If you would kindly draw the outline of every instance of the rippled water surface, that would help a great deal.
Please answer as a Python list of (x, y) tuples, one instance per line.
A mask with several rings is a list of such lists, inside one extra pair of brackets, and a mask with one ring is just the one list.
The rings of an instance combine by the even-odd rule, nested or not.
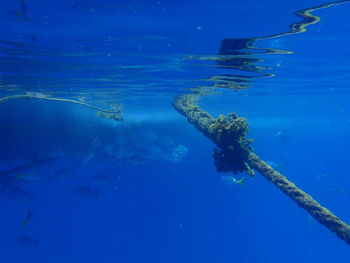
[(79, 0), (72, 1), (4, 0), (0, 8), (0, 144), (0, 202), (3, 213), (0, 223), (0, 262), (274, 262), (347, 262), (349, 246), (257, 173), (254, 178), (241, 171), (237, 174), (217, 172), (212, 153), (215, 145), (173, 108), (173, 101), (183, 95), (190, 94), (196, 103), (214, 117), (234, 112), (247, 119), (255, 153), (343, 220), (350, 223), (349, 201), (350, 185), (347, 173), (350, 121), (349, 93), (350, 81), (350, 36), (349, 1), (327, 3), (318, 0), (281, 2), (272, 0), (264, 1), (145, 1)]

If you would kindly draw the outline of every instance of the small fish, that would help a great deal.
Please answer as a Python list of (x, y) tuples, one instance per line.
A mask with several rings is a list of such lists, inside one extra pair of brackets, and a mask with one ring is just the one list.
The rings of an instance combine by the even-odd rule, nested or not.
[(20, 11), (16, 12), (16, 14), (18, 17), (22, 17), (24, 21), (25, 20), (26, 21), (27, 20), (27, 16), (26, 14), (27, 10), (26, 5), (24, 0), (19, 0), (20, 6)]
[(276, 169), (280, 169), (283, 168), (283, 164), (279, 164), (272, 161), (266, 161), (267, 164)]
[(14, 181), (20, 180), (29, 182), (32, 181), (36, 181), (40, 179), (41, 177), (41, 176), (34, 173), (35, 172), (29, 172), (31, 173), (23, 174), (16, 174), (14, 178)]
[(29, 36), (33, 43), (34, 41), (34, 44), (37, 40), (36, 36), (32, 35)]
[(80, 161), (75, 161), (66, 167), (64, 167), (62, 168), (57, 170), (53, 175), (49, 176), (49, 179), (52, 180), (60, 180), (64, 179), (69, 176), (71, 176), (73, 172), (76, 167), (80, 166)]
[(34, 248), (38, 248), (39, 246), (40, 241), (37, 239), (36, 239), (29, 235), (24, 235), (20, 236), (16, 239), (17, 243), (28, 247)]
[(74, 192), (80, 195), (85, 196), (91, 198), (98, 198), (99, 191), (98, 190), (94, 190), (91, 188), (87, 186), (80, 185), (74, 189)]
[(347, 194), (347, 192), (341, 185), (339, 188), (339, 192), (344, 193), (342, 194)]
[(322, 173), (320, 173), (316, 175), (317, 180), (318, 179), (323, 178), (329, 179), (329, 174), (324, 172)]
[(113, 177), (109, 176), (107, 176), (99, 174), (99, 175), (92, 176), (94, 177), (92, 178), (94, 183), (98, 185), (100, 185), (108, 183), (113, 181)]
[(343, 194), (347, 194), (347, 191), (341, 186), (339, 187), (331, 188), (328, 190), (330, 194), (336, 194), (340, 193)]
[(0, 193), (1, 193), (11, 198), (18, 199), (18, 200), (23, 199), (31, 199), (33, 195), (30, 193), (24, 190), (18, 186), (11, 184), (2, 184), (4, 185), (0, 185)]
[(238, 184), (242, 186), (243, 188), (244, 184), (243, 181), (245, 178), (245, 176), (244, 176), (239, 180), (236, 179), (232, 176), (226, 175), (221, 177), (222, 183), (223, 181), (226, 185), (230, 186)]
[(275, 137), (279, 139), (282, 143), (287, 143), (289, 141), (289, 137), (287, 132), (286, 131), (282, 129), (283, 130), (279, 130), (275, 135)]
[(20, 0), (21, 11), (24, 13), (26, 13), (26, 6), (24, 0)]
[(32, 218), (32, 214), (31, 210), (28, 210), (26, 214), (26, 217), (24, 218), (22, 223), (18, 229), (20, 230), (24, 228), (30, 221), (31, 223)]
[(27, 172), (30, 168), (31, 170), (35, 169), (35, 170), (45, 165), (47, 165), (58, 160), (62, 158), (62, 157), (41, 156), (34, 156), (32, 160), (31, 161), (21, 165), (2, 171), (0, 171), (0, 178), (4, 177), (5, 176), (10, 176), (14, 177), (14, 175), (21, 177), (20, 176), (21, 174)]
[(234, 177), (234, 179), (236, 182), (237, 183), (241, 185), (242, 186), (244, 186), (243, 181), (245, 178), (245, 176), (243, 176), (240, 180), (236, 180)]

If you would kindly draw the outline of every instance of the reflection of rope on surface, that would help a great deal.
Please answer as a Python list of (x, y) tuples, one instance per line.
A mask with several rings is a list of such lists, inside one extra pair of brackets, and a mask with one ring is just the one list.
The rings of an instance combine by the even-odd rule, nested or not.
[(228, 118), (221, 115), (218, 119), (213, 118), (209, 113), (204, 111), (198, 106), (194, 104), (199, 96), (189, 95), (183, 95), (175, 99), (173, 106), (179, 113), (183, 115), (201, 132), (208, 138), (214, 142), (217, 146), (213, 154), (217, 170), (226, 172), (231, 171), (236, 173), (245, 171), (252, 176), (254, 176), (253, 168), (259, 172), (268, 180), (288, 196), (301, 207), (305, 209), (309, 214), (343, 240), (350, 246), (350, 226), (338, 218), (330, 211), (322, 206), (309, 195), (303, 191), (281, 174), (275, 170), (251, 151), (254, 151), (250, 145), (251, 140), (247, 140), (246, 136), (248, 132), (248, 124), (245, 119), (238, 117), (235, 113), (231, 113)]
[(48, 95), (42, 93), (36, 92), (28, 92), (25, 94), (21, 94), (5, 96), (0, 98), (0, 102), (4, 102), (8, 100), (24, 98), (29, 100), (30, 99), (36, 99), (50, 101), (62, 102), (66, 102), (85, 106), (98, 111), (98, 116), (103, 117), (105, 117), (113, 119), (117, 121), (121, 121), (123, 119), (122, 114), (122, 104), (120, 103), (116, 104), (110, 109), (103, 109), (91, 104), (80, 101), (68, 99), (60, 98), (49, 97)]
[(341, 0), (343, 1), (339, 1), (328, 3), (327, 3), (317, 6), (300, 10), (296, 11), (295, 14), (303, 19), (299, 22), (294, 23), (290, 25), (289, 26), (290, 30), (289, 31), (276, 34), (262, 37), (258, 37), (252, 39), (254, 40), (258, 40), (276, 38), (288, 35), (302, 33), (306, 32), (306, 27), (318, 23), (321, 19), (317, 16), (312, 14), (313, 11), (324, 9), (343, 4), (350, 3), (350, 1), (348, 0)]

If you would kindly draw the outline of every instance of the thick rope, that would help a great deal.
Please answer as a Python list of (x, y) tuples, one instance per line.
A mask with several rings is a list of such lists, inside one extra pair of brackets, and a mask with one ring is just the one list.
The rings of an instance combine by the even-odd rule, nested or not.
[(84, 102), (76, 100), (60, 98), (50, 97), (47, 95), (42, 93), (36, 92), (28, 92), (24, 94), (21, 94), (13, 95), (2, 97), (0, 98), (0, 102), (4, 102), (9, 100), (18, 99), (34, 99), (50, 101), (71, 103), (81, 105), (98, 111), (98, 115), (102, 117), (105, 117), (113, 119), (117, 121), (121, 121), (123, 119), (122, 114), (122, 104), (117, 104), (111, 109), (103, 109), (91, 104)]
[[(254, 169), (263, 175), (269, 181), (288, 196), (301, 207), (307, 211), (312, 217), (325, 226), (350, 246), (350, 226), (338, 218), (329, 210), (323, 207), (309, 195), (303, 191), (285, 177), (259, 158), (258, 156), (254, 154), (245, 139), (247, 124), (243, 122), (244, 118), (238, 118), (236, 114), (229, 116), (236, 116), (228, 122), (220, 121), (227, 126), (222, 126), (216, 130), (212, 128), (219, 123), (222, 116), (218, 119), (213, 118), (209, 113), (204, 111), (198, 106), (194, 104), (197, 98), (192, 95), (185, 95), (176, 98), (173, 104), (174, 108), (181, 114), (187, 117), (188, 121), (193, 124), (196, 128), (212, 141), (222, 150), (223, 156), (228, 152), (233, 152), (227, 157), (225, 157), (224, 162), (231, 162), (236, 163), (238, 158), (238, 162), (244, 162), (240, 166), (235, 164), (231, 170), (236, 173), (242, 171), (242, 167), (248, 173), (252, 174), (251, 169)], [(227, 138), (224, 140), (221, 139), (226, 130), (234, 121), (234, 124), (242, 125), (242, 129), (234, 129), (238, 134), (233, 134), (231, 141), (238, 140), (240, 142), (230, 142), (227, 148)], [(227, 167), (232, 168), (226, 163), (221, 171), (228, 171)], [(232, 144), (236, 148), (231, 151)], [(217, 167), (219, 171), (217, 160), (215, 160)], [(241, 167), (238, 169), (234, 168)]]
[(266, 179), (272, 183), (279, 189), (286, 194), (296, 203), (301, 207), (306, 210), (309, 214), (319, 222), (325, 226), (343, 240), (350, 246), (350, 226), (341, 220), (336, 216), (332, 212), (326, 208), (322, 206), (309, 195), (303, 191), (290, 181), (284, 176), (275, 170), (265, 162), (256, 155), (251, 152), (248, 157), (249, 166), (262, 174)]

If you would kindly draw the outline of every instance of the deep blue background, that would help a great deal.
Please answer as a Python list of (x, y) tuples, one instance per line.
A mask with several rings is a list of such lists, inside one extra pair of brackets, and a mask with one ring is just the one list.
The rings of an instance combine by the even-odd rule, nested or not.
[[(31, 172), (42, 177), (38, 180), (19, 184), (32, 198), (20, 197), (0, 191), (2, 214), (0, 221), (0, 262), (279, 262), (348, 262), (349, 247), (258, 174), (253, 178), (246, 178), (244, 187), (224, 184), (215, 168), (211, 154), (214, 146), (170, 106), (175, 95), (188, 92), (197, 85), (209, 85), (204, 79), (217, 74), (230, 74), (232, 70), (215, 67), (209, 62), (185, 60), (188, 55), (216, 55), (224, 38), (258, 37), (288, 31), (288, 25), (300, 20), (293, 11), (324, 3), (320, 1), (292, 1), (285, 3), (276, 1), (234, 1), (191, 1), (187, 2), (161, 1), (78, 1), (29, 1), (25, 3), (28, 20), (23, 22), (18, 1), (5, 1), (1, 8), (0, 42), (0, 93), (4, 95), (34, 91), (49, 92), (59, 97), (76, 98), (83, 95), (90, 102), (107, 108), (114, 101), (123, 102), (125, 121), (118, 123), (97, 117), (95, 111), (76, 105), (38, 101), (16, 100), (0, 103), (0, 169), (4, 170), (45, 155), (61, 155), (57, 161), (39, 166), (23, 173)], [(235, 111), (248, 119), (255, 152), (264, 160), (276, 163), (278, 170), (346, 222), (350, 222), (349, 200), (350, 182), (347, 173), (350, 123), (349, 90), (349, 3), (314, 12), (322, 18), (320, 22), (307, 28), (307, 32), (280, 38), (257, 41), (256, 46), (291, 51), (292, 54), (255, 55), (263, 61), (256, 65), (270, 68), (262, 71), (276, 74), (270, 78), (255, 79), (249, 88), (238, 92), (218, 88), (211, 90), (220, 94), (201, 97), (200, 105), (215, 116)], [(93, 148), (95, 139), (106, 144), (113, 141), (123, 129), (129, 134), (137, 134), (145, 129), (170, 137), (177, 143), (186, 146), (189, 152), (183, 162), (177, 163), (161, 158), (139, 163), (116, 163), (97, 155), (86, 161)], [(73, 190), (79, 185), (85, 185), (99, 191), (99, 199), (78, 195)], [(38, 248), (16, 242), (17, 237), (26, 234), (41, 241)], [(96, 185), (91, 178), (98, 174), (114, 177), (111, 183)], [(32, 210), (33, 220), (22, 229), (18, 229), (28, 209)], [(286, 133), (286, 141), (277, 136), (279, 131)], [(60, 178), (51, 178), (59, 172)]]

